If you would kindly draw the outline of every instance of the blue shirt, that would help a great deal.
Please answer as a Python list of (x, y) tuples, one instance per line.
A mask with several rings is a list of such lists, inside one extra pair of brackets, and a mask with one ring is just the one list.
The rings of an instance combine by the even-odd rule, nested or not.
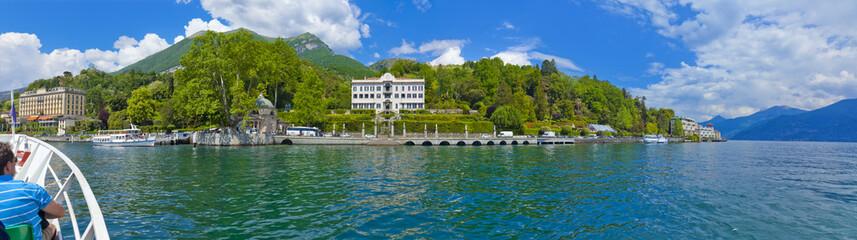
[(34, 240), (42, 240), (41, 228), (41, 219), (38, 215), (38, 211), (48, 206), (52, 198), (44, 188), (35, 184), (12, 179), (14, 178), (8, 175), (0, 175), (0, 222), (9, 227), (24, 224), (30, 224), (34, 230)]

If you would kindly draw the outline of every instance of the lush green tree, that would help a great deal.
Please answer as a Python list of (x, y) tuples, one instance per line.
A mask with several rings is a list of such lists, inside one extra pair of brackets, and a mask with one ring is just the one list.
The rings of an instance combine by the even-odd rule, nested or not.
[(230, 33), (219, 33), (210, 31), (194, 38), (194, 43), (180, 61), (183, 68), (176, 71), (175, 78), (177, 85), (174, 98), (185, 104), (172, 106), (183, 116), (201, 121), (213, 121), (224, 127), (236, 128), (246, 117), (248, 113), (255, 108), (255, 98), (272, 83), (276, 85), (285, 74), (283, 70), (290, 67), (281, 65), (290, 61), (283, 59), (289, 57), (289, 51), (275, 49), (283, 44), (270, 44), (256, 39), (244, 29)]
[(501, 129), (510, 130), (516, 130), (521, 128), (523, 124), (523, 119), (519, 111), (515, 108), (511, 106), (501, 106), (494, 111), (490, 118), (490, 120)]
[(549, 112), (549, 108), (547, 96), (544, 89), (542, 84), (539, 84), (534, 94), (535, 106), (535, 115), (538, 120), (544, 120), (550, 118)]
[(616, 126), (621, 129), (626, 130), (630, 129), (633, 123), (633, 119), (631, 114), (627, 108), (623, 107), (621, 107), (617, 113), (616, 122)]
[(561, 134), (564, 135), (570, 135), (572, 134), (574, 130), (572, 126), (568, 125), (563, 125), (561, 129)]
[(174, 107), (173, 108), (174, 103), (171, 101), (166, 101), (159, 110), (160, 120), (160, 125), (162, 129), (168, 129), (170, 125), (179, 125), (179, 120)]
[(671, 135), (680, 137), (684, 136), (682, 123), (680, 119), (674, 119), (673, 122), (672, 126)]
[(128, 107), (127, 111), (128, 119), (133, 123), (139, 124), (143, 123), (143, 121), (151, 119), (155, 114), (155, 106), (156, 102), (152, 98), (151, 94), (147, 88), (143, 87), (133, 91), (130, 98), (128, 100)]
[(540, 74), (544, 76), (549, 76), (552, 74), (558, 73), (559, 72), (556, 67), (556, 63), (554, 59), (551, 59), (549, 62), (546, 58), (542, 63)]
[(495, 103), (496, 105), (501, 106), (509, 105), (513, 103), (514, 101), (514, 95), (509, 85), (504, 82), (502, 82), (498, 88), (498, 90), (496, 94)]
[(323, 87), (321, 82), (315, 72), (310, 69), (305, 69), (303, 72), (302, 82), (294, 99), (294, 108), (295, 112), (292, 116), (294, 117), (293, 121), (310, 126), (313, 124), (317, 123), (322, 119), (324, 111), (323, 100)]
[(112, 113), (110, 116), (110, 118), (108, 121), (108, 128), (111, 129), (123, 129), (124, 127), (124, 121), (125, 123), (127, 117), (126, 110), (123, 110)]

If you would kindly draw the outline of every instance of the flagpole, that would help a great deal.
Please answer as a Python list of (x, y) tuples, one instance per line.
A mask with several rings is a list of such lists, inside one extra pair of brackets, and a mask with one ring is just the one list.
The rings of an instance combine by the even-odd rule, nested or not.
[(15, 135), (16, 127), (16, 119), (17, 119), (15, 111), (15, 110), (14, 91), (10, 91), (11, 97), (11, 107), (10, 116), (12, 116), (13, 123), (12, 126), (12, 134)]

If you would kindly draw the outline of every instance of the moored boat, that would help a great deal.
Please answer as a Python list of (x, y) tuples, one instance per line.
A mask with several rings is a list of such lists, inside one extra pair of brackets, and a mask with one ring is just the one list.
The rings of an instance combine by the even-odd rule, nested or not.
[(661, 135), (647, 135), (643, 136), (643, 142), (648, 143), (668, 143), (668, 139), (665, 137)]
[(94, 146), (120, 147), (153, 147), (156, 141), (155, 137), (150, 137), (144, 136), (136, 126), (132, 124), (131, 129), (117, 130), (105, 130), (99, 131), (99, 135), (93, 135), (92, 142)]

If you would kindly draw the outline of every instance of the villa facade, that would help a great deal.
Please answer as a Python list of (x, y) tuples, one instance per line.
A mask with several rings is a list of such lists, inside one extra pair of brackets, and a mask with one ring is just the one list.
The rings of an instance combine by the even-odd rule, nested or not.
[(379, 78), (373, 78), (358, 80), (351, 80), (352, 92), (351, 109), (366, 109), (375, 110), (376, 112), (406, 110), (417, 110), (425, 108), (424, 86), (425, 84), (425, 79), (411, 79), (395, 78), (391, 73), (385, 73)]

